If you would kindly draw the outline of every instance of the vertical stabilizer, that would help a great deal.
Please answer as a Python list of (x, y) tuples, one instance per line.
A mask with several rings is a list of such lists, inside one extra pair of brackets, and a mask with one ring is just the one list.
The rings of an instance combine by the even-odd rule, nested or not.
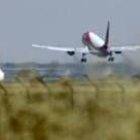
[(110, 26), (110, 22), (108, 20), (107, 25), (107, 27), (105, 39), (105, 43), (104, 46), (108, 47), (109, 41), (109, 36)]

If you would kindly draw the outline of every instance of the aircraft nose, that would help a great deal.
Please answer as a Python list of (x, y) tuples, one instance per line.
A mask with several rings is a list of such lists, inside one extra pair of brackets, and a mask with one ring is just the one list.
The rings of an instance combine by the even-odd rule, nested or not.
[(83, 38), (86, 42), (90, 42), (90, 32), (86, 32), (85, 34), (84, 32)]

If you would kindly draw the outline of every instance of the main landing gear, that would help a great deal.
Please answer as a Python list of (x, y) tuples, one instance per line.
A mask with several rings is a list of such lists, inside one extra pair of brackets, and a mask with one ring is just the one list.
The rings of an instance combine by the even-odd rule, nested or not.
[(114, 57), (109, 57), (108, 60), (109, 62), (113, 62), (114, 61)]
[(82, 63), (87, 62), (87, 58), (85, 56), (87, 55), (84, 53), (83, 52), (81, 61)]
[(108, 59), (109, 62), (113, 62), (114, 60), (114, 58), (111, 51), (109, 54), (110, 57)]
[(82, 64), (83, 62), (87, 62), (87, 59), (86, 58), (82, 58), (81, 60)]

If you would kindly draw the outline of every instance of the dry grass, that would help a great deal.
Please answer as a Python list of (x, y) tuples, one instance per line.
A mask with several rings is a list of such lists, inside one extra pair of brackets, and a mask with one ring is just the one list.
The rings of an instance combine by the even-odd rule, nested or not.
[(57, 82), (45, 83), (40, 78), (33, 79), (29, 82), (21, 81), (13, 83), (0, 83), (0, 140), (64, 140), (96, 140), (140, 140), (140, 83), (139, 79), (122, 78), (118, 78), (112, 77), (104, 79), (93, 79), (86, 76), (84, 81), (74, 81), (68, 78), (64, 78)]

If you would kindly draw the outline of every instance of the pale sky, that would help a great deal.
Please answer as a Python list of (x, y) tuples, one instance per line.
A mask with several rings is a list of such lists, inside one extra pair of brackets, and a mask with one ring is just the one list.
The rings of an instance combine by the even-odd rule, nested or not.
[[(104, 38), (106, 27), (107, 20), (110, 20), (111, 24), (110, 43), (112, 45), (119, 45), (140, 44), (140, 0), (10, 0), (1, 0), (0, 3), (0, 62), (32, 62), (30, 61), (39, 62), (48, 62), (58, 60), (64, 62), (66, 59), (68, 62), (74, 59), (63, 53), (53, 52), (46, 50), (42, 50), (30, 47), (32, 43), (39, 44), (59, 46), (78, 47), (82, 47), (81, 38), (82, 34), (87, 31), (92, 31)], [(98, 60), (94, 56), (89, 58), (90, 59)]]

